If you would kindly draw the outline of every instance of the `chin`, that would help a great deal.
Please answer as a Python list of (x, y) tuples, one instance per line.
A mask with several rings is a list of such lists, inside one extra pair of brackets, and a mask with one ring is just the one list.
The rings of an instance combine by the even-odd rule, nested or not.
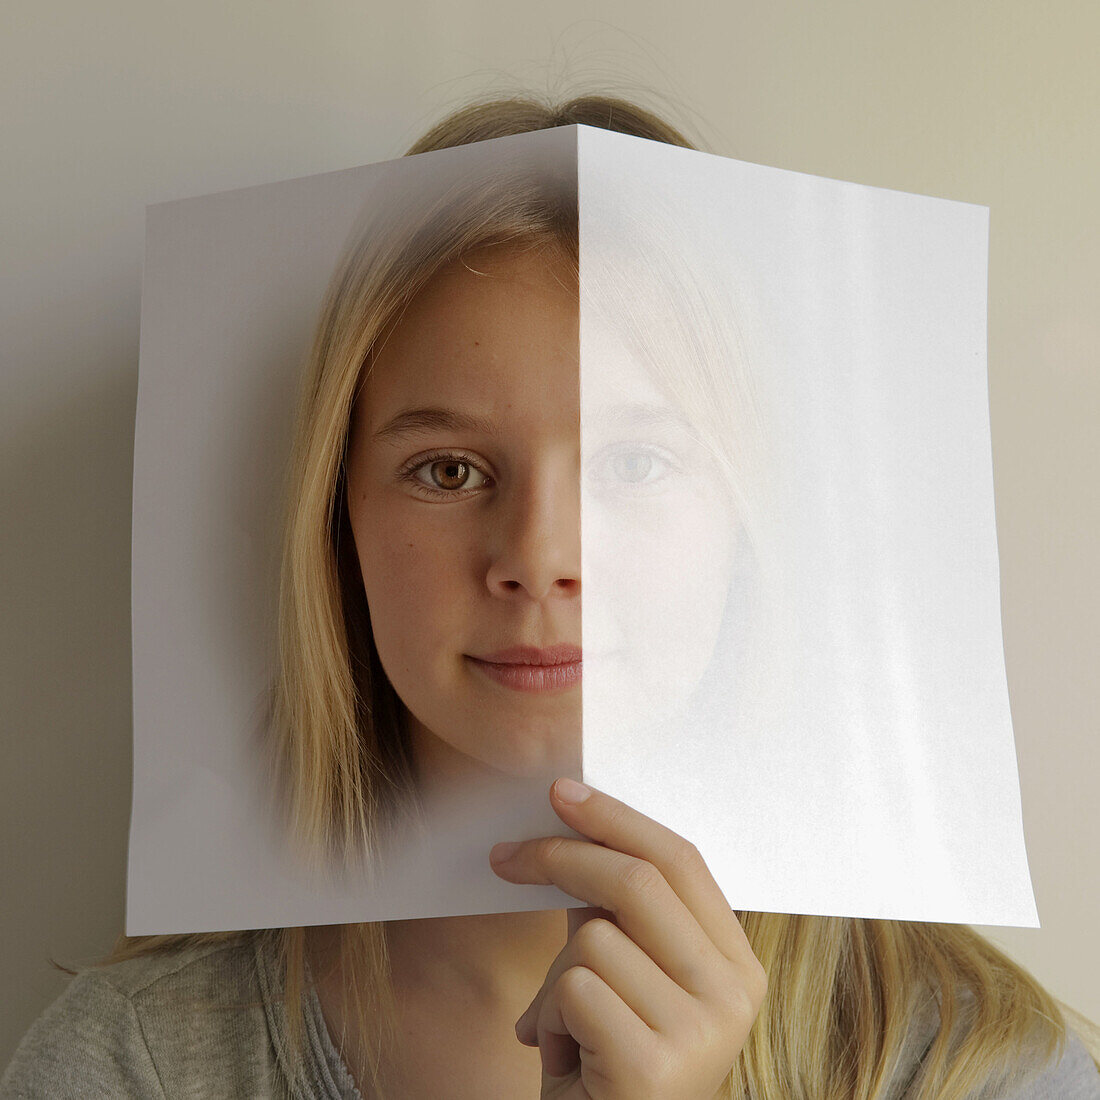
[(580, 762), (580, 752), (579, 737), (572, 736), (559, 742), (549, 742), (538, 740), (509, 745), (491, 761), (485, 762), (497, 773), (517, 779), (533, 779), (551, 775), (555, 778), (563, 774), (579, 774)]

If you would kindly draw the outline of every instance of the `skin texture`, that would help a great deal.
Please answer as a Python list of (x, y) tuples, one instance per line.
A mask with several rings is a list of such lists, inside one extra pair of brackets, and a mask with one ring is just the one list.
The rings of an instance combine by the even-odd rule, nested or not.
[[(425, 785), (432, 787), (477, 779), (487, 771), (516, 776), (567, 770), (578, 763), (581, 690), (533, 695), (501, 687), (465, 659), (515, 645), (581, 644), (579, 395), (576, 292), (569, 288), (565, 266), (540, 253), (502, 254), (488, 251), (449, 266), (417, 297), (390, 334), (364, 382), (355, 408), (348, 457), (348, 504), (377, 650), (388, 677), (411, 715), (410, 731)], [(440, 406), (488, 418), (494, 432), (432, 430), (383, 442), (371, 435), (403, 410)], [(459, 455), (468, 458), (462, 477), (445, 476)], [(400, 473), (410, 461), (422, 462), (417, 472)]]
[[(517, 644), (581, 643), (581, 472), (577, 294), (565, 264), (552, 252), (491, 249), (446, 267), (410, 305), (378, 351), (353, 410), (348, 457), (348, 508), (379, 657), (405, 708), (425, 798), (498, 776), (579, 773), (581, 685), (540, 695), (513, 691), (485, 676), (467, 658)], [(575, 807), (550, 799), (562, 820), (591, 841), (557, 837), (528, 841), (495, 872), (512, 882), (554, 883), (585, 905), (579, 909), (390, 922), (393, 973), (406, 1005), (404, 1047), (392, 1075), (401, 1096), (467, 1095), (542, 1081), (543, 1097), (710, 1100), (736, 1058), (763, 996), (764, 977), (728, 905), (693, 847), (675, 834), (604, 794)], [(439, 406), (488, 418), (491, 431), (439, 427), (381, 439), (374, 434), (404, 410)], [(704, 516), (714, 511), (701, 481), (662, 489), (669, 506)], [(319, 994), (332, 1032), (338, 1033), (344, 1015), (335, 984)], [(504, 1030), (535, 992), (529, 1032)], [(658, 494), (635, 514), (653, 523)], [(344, 1051), (360, 1085), (366, 1077)]]

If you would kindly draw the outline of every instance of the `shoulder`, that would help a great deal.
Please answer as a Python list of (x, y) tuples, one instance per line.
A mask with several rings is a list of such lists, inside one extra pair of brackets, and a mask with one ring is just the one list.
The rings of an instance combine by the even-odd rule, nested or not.
[[(201, 1080), (228, 1071), (230, 1080), (255, 1080), (271, 1070), (262, 1054), (267, 1036), (266, 1018), (250, 940), (170, 950), (81, 971), (29, 1027), (0, 1083), (0, 1097), (116, 1097), (163, 1098), (171, 1093), (171, 1084), (183, 1078)], [(232, 1027), (228, 1027), (225, 1013), (233, 1013)]]
[(1006, 1095), (1005, 1100), (1092, 1100), (1100, 1100), (1100, 1071), (1081, 1039), (1072, 1029), (1067, 1027), (1065, 1044), (1061, 1052), (1040, 1066), (1028, 1069), (1027, 1080)]
[[(972, 1096), (976, 1100), (1100, 1100), (1100, 1071), (1081, 1038), (1067, 1022), (1063, 1042), (1051, 1054), (1045, 1046), (1047, 1031), (1036, 1030), (1010, 1053), (1001, 1051), (985, 1082)], [(941, 1028), (938, 996), (928, 989), (911, 1019), (892, 1095), (904, 1096), (917, 1095), (933, 1042), (940, 1036)], [(976, 996), (964, 987), (956, 992), (955, 1002), (958, 1012), (949, 1042), (956, 1050), (971, 1033), (975, 1025)]]

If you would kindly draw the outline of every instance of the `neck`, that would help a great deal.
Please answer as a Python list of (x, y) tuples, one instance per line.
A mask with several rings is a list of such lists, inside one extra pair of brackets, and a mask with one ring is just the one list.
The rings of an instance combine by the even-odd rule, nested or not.
[[(481, 1014), (486, 1019), (506, 1018), (513, 1023), (538, 992), (554, 959), (568, 940), (567, 910), (469, 915), (386, 922), (386, 938), (389, 949), (392, 983), (399, 1001), (416, 1004), (462, 1005)], [(346, 971), (346, 961), (341, 955), (341, 925), (311, 927), (307, 948), (327, 1016), (342, 1018), (345, 990), (358, 984), (359, 977)]]
[[(395, 993), (421, 1004), (438, 1003), (440, 997), (462, 1005), (476, 1004), (480, 1011), (517, 1017), (538, 992), (552, 962), (568, 940), (568, 910), (562, 909), (395, 920), (384, 922)], [(517, 781), (458, 751), (429, 731), (406, 711), (403, 715), (417, 765), (417, 786), (422, 805), (445, 820), (455, 808), (481, 803), (491, 792), (508, 788)], [(356, 980), (357, 975), (345, 973), (345, 961), (340, 956), (340, 926), (316, 926), (310, 930), (311, 955), (316, 974), (331, 973), (325, 984), (330, 992), (346, 979)]]
[(553, 960), (567, 942), (567, 910), (545, 911), (469, 915), (387, 922), (387, 932), (395, 986), (415, 996), (457, 996), (506, 1013), (518, 1002), (517, 1016), (538, 991)]

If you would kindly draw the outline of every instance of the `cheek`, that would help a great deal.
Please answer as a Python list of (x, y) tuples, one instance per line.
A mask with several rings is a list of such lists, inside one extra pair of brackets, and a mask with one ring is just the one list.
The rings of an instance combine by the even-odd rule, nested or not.
[(730, 580), (735, 543), (735, 520), (725, 499), (710, 491), (666, 496), (634, 507), (616, 510), (594, 507), (585, 517), (584, 531), (592, 531), (584, 550), (593, 567), (593, 585), (606, 597), (609, 617), (631, 628), (620, 637), (637, 637), (639, 628), (653, 641), (678, 635), (676, 643), (694, 651), (712, 631), (709, 627), (720, 619)]
[(688, 698), (714, 656), (730, 581), (735, 545), (735, 524), (727, 505), (710, 492), (667, 497), (616, 515), (606, 513), (589, 547), (598, 581), (585, 608), (585, 642), (599, 652), (618, 642), (619, 659), (608, 664), (606, 679), (586, 685), (585, 704), (596, 723), (618, 728), (646, 725)]
[(651, 637), (652, 650), (675, 654), (685, 671), (708, 660), (719, 625), (729, 584), (733, 549), (733, 520), (714, 500), (702, 496), (681, 499), (662, 511), (659, 525), (634, 531), (636, 550), (632, 560), (645, 568), (632, 572), (629, 583), (633, 592), (648, 592), (641, 628)]
[(467, 554), (457, 553), (452, 540), (441, 537), (437, 524), (414, 522), (395, 509), (365, 508), (357, 529), (356, 545), (376, 646), (384, 666), (392, 677), (400, 668), (424, 671), (424, 663), (449, 644), (453, 649), (459, 647), (465, 576), (469, 573)]

